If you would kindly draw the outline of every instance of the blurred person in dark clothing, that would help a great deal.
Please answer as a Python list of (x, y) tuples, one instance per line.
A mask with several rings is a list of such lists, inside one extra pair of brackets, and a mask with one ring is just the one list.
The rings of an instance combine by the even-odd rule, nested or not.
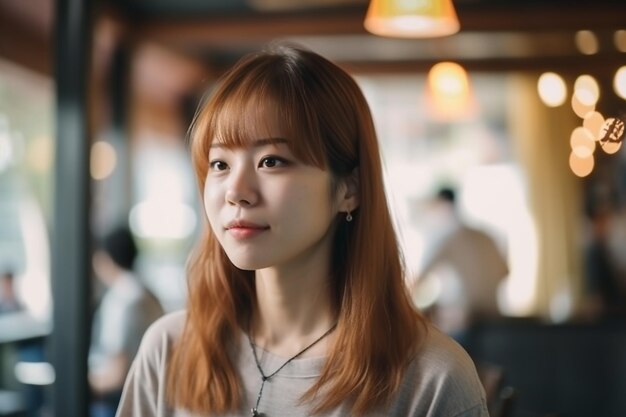
[(590, 209), (588, 213), (590, 224), (590, 240), (585, 250), (584, 268), (585, 276), (585, 312), (590, 318), (607, 317), (626, 314), (626, 272), (620, 269), (616, 256), (610, 244), (613, 216), (613, 212), (611, 208), (605, 205), (599, 205)]
[(91, 417), (111, 417), (115, 414), (125, 379), (133, 359), (137, 352), (142, 336), (147, 328), (164, 313), (159, 301), (140, 281), (132, 271), (138, 250), (130, 230), (126, 226), (115, 229), (104, 238), (98, 250), (94, 253), (93, 260), (94, 271), (107, 289), (95, 313), (89, 357), (89, 383), (95, 398), (91, 408)]

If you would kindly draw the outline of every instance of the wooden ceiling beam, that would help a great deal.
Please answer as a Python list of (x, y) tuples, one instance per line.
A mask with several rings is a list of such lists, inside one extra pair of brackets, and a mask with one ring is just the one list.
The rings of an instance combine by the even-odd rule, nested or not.
[[(460, 64), (470, 72), (534, 72), (555, 71), (565, 75), (577, 76), (584, 73), (593, 74), (597, 76), (612, 76), (618, 68), (624, 65), (624, 59), (622, 55), (616, 54), (601, 54), (588, 56), (543, 57), (517, 58), (490, 58), (470, 60), (454, 59), (454, 61)], [(349, 62), (336, 62), (348, 72), (355, 74), (378, 74), (427, 73), (430, 68), (440, 60), (404, 60), (403, 61)]]
[(362, 24), (363, 16), (347, 15), (339, 15), (319, 16), (315, 15), (303, 16), (249, 16), (233, 18), (228, 17), (220, 18), (186, 19), (161, 21), (148, 21), (139, 24), (135, 33), (141, 38), (184, 44), (223, 44), (247, 42), (262, 42), (277, 38), (291, 36), (328, 35), (365, 34)]
[[(363, 27), (364, 9), (356, 8), (331, 13), (288, 14), (270, 14), (234, 17), (230, 16), (203, 16), (184, 18), (148, 19), (138, 21), (134, 28), (135, 34), (140, 38), (179, 44), (209, 45), (219, 43), (261, 42), (277, 38), (292, 36), (313, 36), (359, 34), (367, 34)], [(624, 17), (626, 13), (626, 2), (602, 4), (596, 7), (572, 3), (565, 8), (548, 5), (529, 6), (520, 1), (520, 5), (509, 5), (505, 7), (490, 7), (466, 5), (457, 9), (463, 31), (545, 31), (595, 29), (607, 30), (624, 28)]]
[(30, 31), (22, 25), (18, 24), (7, 16), (0, 15), (0, 58), (13, 62), (39, 73), (48, 75), (52, 73), (52, 60), (50, 39), (40, 36), (35, 31)]

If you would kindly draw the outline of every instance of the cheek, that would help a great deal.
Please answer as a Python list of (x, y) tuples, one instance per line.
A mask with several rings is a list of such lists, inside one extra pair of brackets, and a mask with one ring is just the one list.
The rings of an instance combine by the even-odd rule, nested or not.
[(297, 211), (312, 217), (311, 221), (325, 221), (326, 217), (332, 215), (333, 210), (333, 203), (330, 198), (330, 191), (326, 183), (314, 183), (306, 186), (302, 186), (291, 190), (289, 197), (292, 205), (297, 205)]
[(212, 224), (217, 214), (217, 204), (219, 196), (216, 186), (210, 186), (206, 183), (203, 194), (204, 209), (208, 220)]

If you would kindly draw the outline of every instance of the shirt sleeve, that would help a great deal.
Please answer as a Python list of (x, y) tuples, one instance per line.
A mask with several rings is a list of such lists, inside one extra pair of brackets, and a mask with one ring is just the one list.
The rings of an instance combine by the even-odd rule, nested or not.
[(395, 416), (426, 417), (489, 417), (484, 391), (471, 358), (467, 354), (457, 343), (434, 328), (430, 328), (424, 347), (409, 368), (397, 398), (396, 407), (391, 414)]

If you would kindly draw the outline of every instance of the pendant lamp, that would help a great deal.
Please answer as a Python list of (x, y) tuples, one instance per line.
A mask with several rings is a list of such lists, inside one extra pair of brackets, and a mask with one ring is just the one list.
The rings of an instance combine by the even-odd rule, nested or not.
[(428, 103), (427, 107), (434, 118), (440, 121), (460, 121), (474, 116), (477, 109), (477, 105), (466, 70), (459, 64), (452, 62), (440, 62), (433, 66), (428, 73), (426, 95)]
[(389, 37), (414, 38), (428, 38), (452, 35), (460, 30), (460, 25), (453, 5), (451, 0), (371, 0), (369, 6), (364, 23), (365, 28), (372, 34)]

